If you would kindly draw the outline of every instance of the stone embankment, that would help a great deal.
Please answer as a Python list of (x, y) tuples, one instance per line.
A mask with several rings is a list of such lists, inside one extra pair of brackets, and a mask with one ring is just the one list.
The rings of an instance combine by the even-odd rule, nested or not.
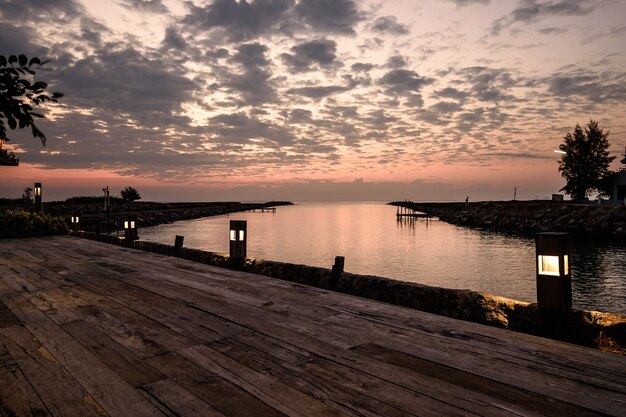
[[(244, 263), (234, 261), (224, 254), (185, 248), (176, 253), (174, 246), (155, 242), (135, 241), (133, 245), (135, 248), (178, 257), (194, 261), (227, 268), (232, 268), (294, 282), (371, 299), (459, 319), (541, 336), (546, 335), (541, 323), (541, 314), (536, 305), (474, 291), (442, 288), (395, 280), (381, 277), (343, 273), (338, 277), (333, 277), (330, 269), (251, 258), (246, 259)], [(626, 355), (626, 318), (615, 314), (580, 310), (571, 310), (565, 317), (566, 325), (559, 339), (568, 342)], [(101, 236), (100, 240), (123, 245), (122, 240), (113, 236)], [(80, 232), (81, 236), (94, 239), (96, 235), (92, 233)]]
[(393, 202), (388, 204), (405, 207), (426, 213), (441, 220), (452, 224), (489, 230), (508, 232), (529, 235), (540, 232), (569, 232), (573, 237), (607, 239), (626, 243), (626, 206), (609, 206), (590, 204), (578, 204), (559, 202), (533, 201), (525, 202), (512, 202), (479, 202), (466, 204), (462, 203), (431, 203)]
[[(225, 202), (195, 203), (164, 203), (142, 202), (127, 203), (113, 206), (110, 215), (111, 227), (119, 226), (127, 214), (136, 214), (141, 228), (183, 220), (188, 220), (225, 214), (260, 209), (274, 206), (291, 205), (291, 202), (279, 202), (255, 203)], [(107, 220), (107, 215), (99, 206), (91, 204), (72, 205), (58, 204), (48, 204), (44, 206), (45, 213), (62, 216), (70, 216), (76, 213), (81, 213), (82, 228), (89, 231), (94, 231), (98, 221), (103, 227)]]

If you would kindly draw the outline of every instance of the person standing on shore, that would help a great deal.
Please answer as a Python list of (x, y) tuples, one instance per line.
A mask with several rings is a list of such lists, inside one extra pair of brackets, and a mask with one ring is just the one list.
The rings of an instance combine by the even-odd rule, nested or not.
[(469, 196), (466, 196), (465, 202), (466, 206), (467, 207), (469, 199)]

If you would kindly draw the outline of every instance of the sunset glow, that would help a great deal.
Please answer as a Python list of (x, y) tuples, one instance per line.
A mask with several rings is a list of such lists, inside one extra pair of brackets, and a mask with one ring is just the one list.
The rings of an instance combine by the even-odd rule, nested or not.
[(430, 0), (426, 1), (312, 0), (98, 0), (18, 1), (4, 0), (0, 9), (0, 55), (22, 54), (52, 59), (37, 75), (50, 83), (49, 89), (66, 94), (59, 104), (46, 108), (46, 119), (37, 123), (49, 138), (45, 148), (26, 131), (9, 131), (7, 147), (20, 157), (20, 167), (0, 167), (0, 197), (17, 197), (36, 180), (44, 183), (48, 198), (62, 199), (73, 195), (98, 195), (107, 184), (115, 191), (131, 184), (148, 200), (260, 200), (271, 198), (294, 200), (445, 200), (512, 199), (515, 188), (519, 199), (545, 198), (562, 188), (555, 151), (567, 132), (594, 119), (608, 132), (613, 156), (622, 153), (626, 142), (626, 52), (624, 48), (626, 3), (619, 1), (581, 0)]

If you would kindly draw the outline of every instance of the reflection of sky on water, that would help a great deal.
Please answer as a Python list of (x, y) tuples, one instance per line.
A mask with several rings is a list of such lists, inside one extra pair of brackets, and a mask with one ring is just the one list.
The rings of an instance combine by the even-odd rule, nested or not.
[[(157, 226), (140, 230), (140, 238), (173, 244), (175, 235), (185, 235), (185, 247), (221, 252), (228, 251), (228, 224), (230, 219), (248, 220), (248, 256), (330, 268), (336, 255), (346, 256), (346, 272), (383, 276), (430, 285), (452, 288), (466, 288), (527, 301), (535, 301), (535, 251), (533, 239), (467, 229), (436, 221), (428, 223), (420, 219), (412, 223), (396, 221), (395, 208), (379, 203), (310, 203), (278, 208), (277, 213), (242, 213)], [(626, 314), (626, 247), (580, 245), (575, 247), (572, 255), (573, 301), (575, 307)]]

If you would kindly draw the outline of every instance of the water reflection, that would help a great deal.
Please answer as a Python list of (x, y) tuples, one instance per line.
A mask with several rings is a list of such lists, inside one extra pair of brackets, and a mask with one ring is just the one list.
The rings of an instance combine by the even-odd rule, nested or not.
[[(228, 252), (228, 221), (232, 219), (248, 220), (248, 255), (274, 260), (319, 266), (330, 268), (336, 255), (345, 255), (346, 271), (363, 274), (377, 275), (442, 287), (471, 289), (532, 302), (536, 300), (535, 248), (533, 239), (461, 228), (443, 222), (409, 218), (397, 221), (396, 208), (379, 203), (311, 203), (279, 208), (276, 213), (236, 213), (231, 215), (180, 222), (143, 229), (140, 238), (172, 244), (176, 235), (183, 235), (188, 247), (220, 252)], [(573, 248), (572, 257), (573, 302), (576, 307), (626, 313), (626, 247), (587, 245)]]
[(573, 248), (572, 259), (572, 280), (574, 304), (587, 309), (601, 309), (605, 305), (610, 305), (612, 310), (618, 312), (626, 312), (626, 262), (626, 248), (596, 243), (592, 244), (583, 242), (576, 242)]

